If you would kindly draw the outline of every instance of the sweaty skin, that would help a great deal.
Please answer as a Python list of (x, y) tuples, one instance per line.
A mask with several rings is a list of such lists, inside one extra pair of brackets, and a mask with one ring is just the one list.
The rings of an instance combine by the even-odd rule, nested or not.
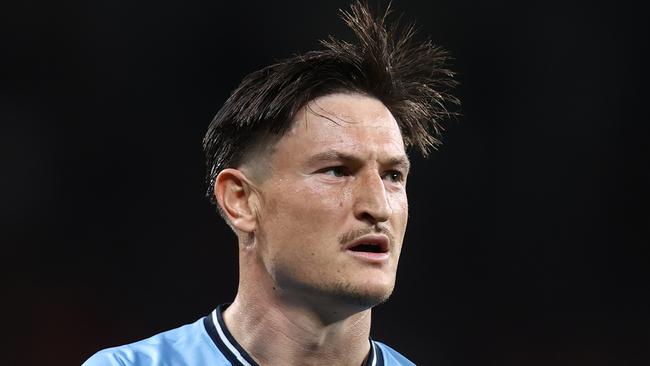
[[(239, 238), (240, 279), (237, 297), (224, 313), (225, 323), (235, 338), (261, 365), (362, 365), (370, 350), (369, 337), (372, 307), (386, 300), (393, 291), (398, 262), (408, 217), (406, 186), (409, 165), (399, 127), (389, 110), (377, 99), (365, 95), (350, 93), (336, 93), (315, 99), (299, 111), (290, 130), (278, 140), (267, 159), (269, 172), (261, 179), (254, 179), (253, 164), (245, 164), (238, 169), (224, 169), (216, 180), (215, 191), (218, 201)], [(355, 239), (381, 236), (388, 241), (388, 253), (373, 255), (359, 254), (345, 248)]]

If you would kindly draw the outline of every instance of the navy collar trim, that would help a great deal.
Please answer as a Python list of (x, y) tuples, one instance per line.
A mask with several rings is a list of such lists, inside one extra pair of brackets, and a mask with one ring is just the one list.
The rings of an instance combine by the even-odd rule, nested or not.
[[(203, 322), (207, 332), (216, 346), (226, 358), (230, 361), (233, 366), (260, 366), (237, 342), (227, 328), (223, 319), (223, 311), (229, 304), (219, 305), (210, 315), (203, 317)], [(381, 349), (375, 342), (370, 339), (371, 349), (367, 360), (365, 366), (384, 366), (383, 355)]]

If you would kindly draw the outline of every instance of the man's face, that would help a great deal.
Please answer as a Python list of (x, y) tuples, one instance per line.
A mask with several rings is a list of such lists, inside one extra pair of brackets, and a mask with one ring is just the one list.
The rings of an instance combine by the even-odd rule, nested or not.
[(408, 217), (406, 186), (408, 162), (399, 128), (390, 111), (377, 99), (362, 95), (337, 93), (315, 99), (298, 113), (290, 130), (278, 142), (270, 159), (271, 173), (257, 186), (261, 197), (258, 214), (258, 229), (255, 234), (261, 261), (277, 286), (286, 293), (323, 303), (371, 307), (386, 300), (393, 290), (399, 257)]

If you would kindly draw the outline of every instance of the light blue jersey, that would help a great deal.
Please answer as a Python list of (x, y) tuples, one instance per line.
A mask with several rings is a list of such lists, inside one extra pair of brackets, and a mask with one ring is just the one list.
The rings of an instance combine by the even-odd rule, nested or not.
[[(150, 338), (126, 345), (107, 349), (98, 352), (85, 362), (82, 366), (221, 366), (259, 366), (252, 358), (235, 340), (226, 327), (221, 313), (226, 306), (219, 306), (209, 315), (190, 324), (158, 334)], [(365, 366), (397, 366), (414, 364), (391, 348), (379, 342), (371, 341), (371, 350)]]

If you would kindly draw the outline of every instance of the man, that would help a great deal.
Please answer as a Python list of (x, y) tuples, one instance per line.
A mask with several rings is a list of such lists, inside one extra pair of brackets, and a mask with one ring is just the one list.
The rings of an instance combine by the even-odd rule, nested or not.
[(84, 365), (410, 365), (410, 361), (389, 347), (370, 338), (371, 308), (387, 300), (392, 291), (408, 217), (406, 184), (410, 164), (405, 149), (414, 145), (424, 153), (437, 142), (438, 120), (446, 114), (445, 103), (456, 100), (444, 92), (454, 85), (453, 74), (444, 68), (445, 52), (428, 44), (415, 44), (411, 27), (400, 33), (386, 31), (383, 17), (374, 19), (364, 3), (357, 3), (341, 15), (359, 39), (356, 45), (331, 38), (323, 43), (325, 50), (306, 53), (257, 71), (246, 77), (214, 118), (204, 140), (208, 171), (208, 195), (238, 237), (240, 273), (238, 292), (232, 304), (219, 306), (208, 316), (190, 324), (129, 345), (104, 350), (91, 357)]

